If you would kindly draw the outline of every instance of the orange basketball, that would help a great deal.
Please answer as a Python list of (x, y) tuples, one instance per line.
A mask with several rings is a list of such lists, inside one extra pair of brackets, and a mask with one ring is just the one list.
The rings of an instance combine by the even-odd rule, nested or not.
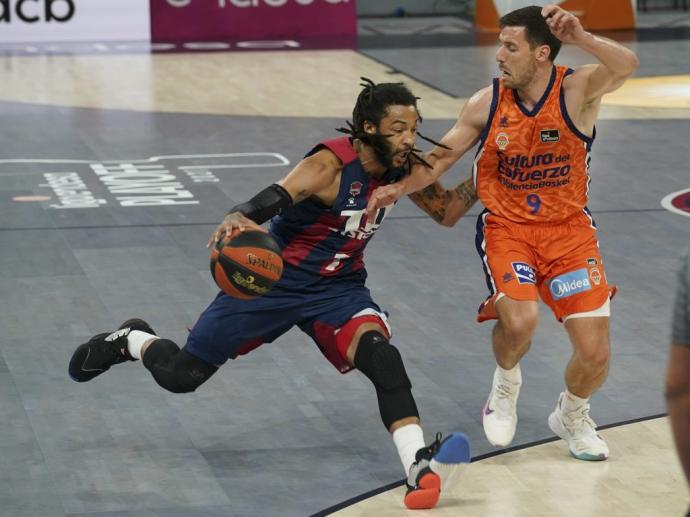
[(280, 248), (276, 242), (271, 236), (264, 232), (247, 230), (230, 239), (226, 238), (216, 244), (212, 249), (210, 259), (210, 265), (211, 273), (216, 283), (224, 292), (233, 297), (245, 300), (250, 300), (266, 294), (278, 281), (281, 277), (283, 269), (283, 262)]

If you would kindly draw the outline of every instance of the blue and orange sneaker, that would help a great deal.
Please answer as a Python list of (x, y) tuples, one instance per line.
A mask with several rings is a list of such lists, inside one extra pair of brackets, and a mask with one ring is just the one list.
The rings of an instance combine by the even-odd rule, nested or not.
[(455, 432), (443, 439), (441, 433), (437, 433), (435, 441), (430, 445), (419, 450), (416, 454), (416, 460), (410, 468), (409, 474), (406, 482), (407, 490), (404, 500), (405, 506), (410, 509), (430, 509), (435, 507), (439, 499), (442, 485), (448, 482), (462, 464), (469, 464), (471, 457), (469, 440), (464, 433)]

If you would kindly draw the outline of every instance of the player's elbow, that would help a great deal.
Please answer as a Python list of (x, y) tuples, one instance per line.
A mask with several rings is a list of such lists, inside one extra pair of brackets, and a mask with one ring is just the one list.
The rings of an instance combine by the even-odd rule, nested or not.
[(458, 213), (454, 214), (447, 214), (439, 221), (439, 224), (445, 227), (454, 227), (457, 222), (458, 222), (462, 215), (461, 213)]
[(621, 66), (620, 74), (622, 79), (626, 79), (630, 77), (639, 67), (640, 63), (639, 59), (635, 53), (629, 50), (626, 54), (625, 59), (621, 60), (620, 66)]
[(667, 379), (665, 387), (665, 397), (668, 403), (673, 402), (684, 401), (689, 404), (690, 400), (690, 384), (687, 380), (673, 379)]

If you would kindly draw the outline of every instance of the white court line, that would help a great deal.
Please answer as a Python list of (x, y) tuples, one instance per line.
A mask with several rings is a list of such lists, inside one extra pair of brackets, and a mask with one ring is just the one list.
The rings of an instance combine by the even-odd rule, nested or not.
[(672, 200), (678, 196), (690, 192), (690, 188), (682, 190), (671, 193), (664, 197), (661, 201), (661, 205), (666, 209), (674, 213), (682, 215), (690, 218), (690, 212), (681, 210), (676, 207), (672, 204)]

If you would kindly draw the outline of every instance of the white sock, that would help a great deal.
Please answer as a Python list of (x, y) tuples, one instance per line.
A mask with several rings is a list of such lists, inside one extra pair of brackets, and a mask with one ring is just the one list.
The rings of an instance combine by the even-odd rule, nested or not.
[(158, 337), (154, 335), (140, 331), (136, 330), (132, 330), (127, 337), (128, 349), (131, 356), (136, 359), (141, 359), (141, 351), (144, 344), (148, 341), (152, 339), (158, 339)]
[(514, 384), (521, 384), (522, 380), (521, 371), (519, 363), (511, 369), (507, 370), (497, 365), (497, 367), (502, 378)]
[(566, 389), (565, 394), (562, 405), (562, 412), (567, 413), (578, 410), (583, 406), (588, 403), (589, 398), (581, 398), (573, 394)]
[(398, 451), (406, 476), (409, 472), (411, 465), (415, 462), (415, 458), (417, 451), (425, 446), (423, 431), (421, 427), (417, 424), (409, 424), (397, 429), (393, 433), (393, 439)]

